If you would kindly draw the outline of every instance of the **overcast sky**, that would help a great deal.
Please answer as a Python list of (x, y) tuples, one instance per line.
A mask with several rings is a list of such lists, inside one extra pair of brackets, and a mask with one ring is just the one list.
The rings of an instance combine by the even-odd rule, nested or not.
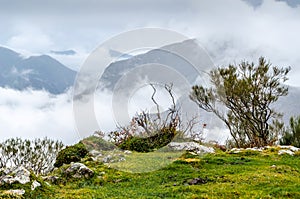
[[(55, 0), (46, 2), (35, 0), (19, 1), (15, 0), (11, 1), (0, 0), (0, 31), (0, 45), (9, 47), (19, 51), (26, 55), (44, 53), (48, 53), (52, 50), (63, 50), (74, 49), (78, 54), (71, 56), (56, 56), (56, 58), (70, 67), (77, 70), (91, 51), (104, 41), (115, 35), (128, 30), (145, 27), (157, 27), (171, 29), (192, 38), (198, 38), (201, 44), (213, 55), (214, 61), (217, 65), (244, 59), (255, 59), (259, 56), (265, 56), (275, 64), (282, 65), (291, 65), (294, 71), (298, 72), (297, 66), (300, 61), (298, 53), (300, 49), (300, 11), (299, 0), (178, 0), (165, 0), (161, 1), (145, 0), (91, 0), (87, 1), (81, 0)], [(298, 84), (296, 76), (291, 75), (291, 84)]]
[[(289, 84), (300, 87), (300, 55), (300, 0), (164, 0), (160, 1), (148, 0), (54, 0), (50, 1), (30, 0), (23, 1), (11, 0), (0, 0), (0, 45), (5, 46), (20, 52), (25, 56), (36, 54), (50, 54), (72, 69), (78, 70), (88, 55), (104, 41), (119, 33), (137, 28), (150, 27), (164, 28), (177, 31), (191, 38), (196, 38), (208, 52), (217, 66), (240, 61), (244, 59), (255, 62), (259, 56), (264, 56), (275, 65), (292, 67)], [(57, 96), (52, 96), (43, 92), (34, 92), (28, 91), (22, 92), (5, 89), (0, 89), (1, 96), (0, 103), (0, 128), (5, 129), (7, 133), (4, 137), (11, 136), (18, 136), (21, 128), (30, 138), (39, 135), (49, 135), (49, 133), (54, 132), (53, 136), (62, 139), (68, 143), (72, 142), (78, 138), (74, 133), (74, 125), (72, 121), (72, 115), (70, 93)], [(68, 50), (71, 49), (76, 51), (76, 55), (57, 55), (49, 53), (53, 51)], [(72, 133), (72, 138), (63, 138)], [(16, 126), (15, 117), (20, 122)], [(59, 116), (65, 115), (63, 119)]]

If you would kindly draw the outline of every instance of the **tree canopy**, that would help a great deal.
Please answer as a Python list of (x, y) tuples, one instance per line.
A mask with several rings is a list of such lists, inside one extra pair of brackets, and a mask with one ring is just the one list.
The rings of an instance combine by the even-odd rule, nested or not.
[[(257, 146), (264, 146), (274, 143), (277, 139), (277, 133), (270, 130), (274, 122), (280, 119), (281, 114), (272, 108), (272, 104), (277, 101), (279, 97), (288, 95), (288, 87), (282, 83), (288, 80), (287, 75), (291, 67), (281, 68), (276, 66), (272, 66), (264, 57), (260, 57), (257, 65), (244, 61), (237, 65), (230, 64), (228, 67), (219, 68), (215, 69), (210, 72), (210, 77), (212, 85), (209, 89), (199, 85), (192, 86), (192, 90), (190, 97), (201, 109), (213, 113), (225, 123), (229, 130), (232, 137), (234, 145), (238, 147)], [(220, 109), (220, 105), (226, 106)]]

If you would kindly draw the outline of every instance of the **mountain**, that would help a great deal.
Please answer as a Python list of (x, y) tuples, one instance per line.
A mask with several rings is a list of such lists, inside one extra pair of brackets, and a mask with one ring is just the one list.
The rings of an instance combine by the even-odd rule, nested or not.
[(15, 89), (19, 90), (23, 90), (27, 88), (31, 88), (37, 90), (43, 89), (53, 94), (59, 94), (65, 92), (68, 88), (72, 86), (75, 80), (76, 72), (70, 69), (59, 62), (53, 58), (47, 55), (36, 56), (32, 56), (28, 58), (22, 58), (18, 53), (4, 47), (0, 47), (0, 87), (6, 87)]
[[(133, 70), (136, 76), (143, 78), (147, 78), (147, 72), (149, 73), (154, 72), (152, 71), (138, 70), (134, 70), (142, 67), (148, 65), (154, 68), (159, 65), (162, 70), (165, 65), (170, 72), (175, 71), (185, 78), (189, 83), (193, 84), (196, 80), (199, 74), (198, 70), (193, 66), (199, 66), (203, 72), (211, 67), (212, 65), (205, 51), (200, 47), (195, 39), (190, 39), (182, 42), (172, 44), (148, 51), (148, 52), (134, 56), (128, 57), (125, 59), (111, 63), (105, 70), (100, 80), (100, 87), (108, 89), (113, 90), (116, 84), (121, 78), (125, 74)], [(156, 72), (156, 76), (162, 75), (161, 79), (162, 78), (169, 78), (172, 82), (172, 78), (165, 76), (167, 75), (171, 76), (171, 73), (164, 73), (162, 74)], [(109, 50), (112, 52), (114, 50)]]

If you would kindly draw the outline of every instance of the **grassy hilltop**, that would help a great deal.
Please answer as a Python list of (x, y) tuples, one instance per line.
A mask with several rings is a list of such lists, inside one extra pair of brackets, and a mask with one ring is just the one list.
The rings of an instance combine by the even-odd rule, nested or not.
[[(262, 152), (252, 151), (247, 151), (236, 154), (219, 151), (214, 154), (207, 154), (202, 156), (186, 153), (178, 158), (174, 159), (174, 162), (165, 167), (155, 171), (146, 173), (132, 173), (120, 171), (110, 167), (102, 163), (95, 162), (90, 158), (86, 158), (80, 161), (93, 170), (96, 174), (90, 179), (77, 179), (65, 177), (61, 177), (57, 183), (49, 185), (40, 178), (36, 178), (41, 182), (42, 186), (37, 188), (33, 191), (30, 190), (30, 186), (25, 187), (26, 191), (25, 198), (68, 198), (72, 199), (81, 198), (154, 198), (300, 198), (300, 157), (298, 151), (294, 156), (286, 155), (278, 155), (278, 149), (274, 148), (272, 150), (267, 149)], [(65, 165), (54, 171), (51, 175), (59, 175), (61, 169), (69, 165)], [(140, 154), (135, 152), (129, 155), (132, 159), (137, 158)], [(126, 167), (126, 161), (121, 163)]]

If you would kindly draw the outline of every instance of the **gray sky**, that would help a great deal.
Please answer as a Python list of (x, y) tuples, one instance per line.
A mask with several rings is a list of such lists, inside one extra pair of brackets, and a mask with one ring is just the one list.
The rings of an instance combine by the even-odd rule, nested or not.
[(87, 0), (39, 1), (35, 0), (21, 1), (14, 0), (12, 1), (0, 0), (0, 31), (0, 45), (6, 46), (21, 52), (26, 55), (44, 53), (48, 53), (52, 50), (62, 50), (73, 49), (79, 53), (73, 56), (52, 55), (73, 69), (78, 69), (89, 53), (104, 41), (115, 35), (128, 30), (145, 27), (156, 27), (165, 28), (177, 31), (189, 37), (198, 38), (200, 42), (209, 52), (217, 65), (238, 62), (242, 59), (256, 60), (260, 56), (266, 56), (273, 64), (283, 66), (291, 65), (295, 73), (291, 77), (290, 84), (299, 85), (295, 74), (299, 72), (297, 68), (300, 61), (298, 54), (300, 50), (300, 11), (299, 0), (211, 0), (207, 1), (201, 0), (166, 0), (162, 1), (144, 0)]

